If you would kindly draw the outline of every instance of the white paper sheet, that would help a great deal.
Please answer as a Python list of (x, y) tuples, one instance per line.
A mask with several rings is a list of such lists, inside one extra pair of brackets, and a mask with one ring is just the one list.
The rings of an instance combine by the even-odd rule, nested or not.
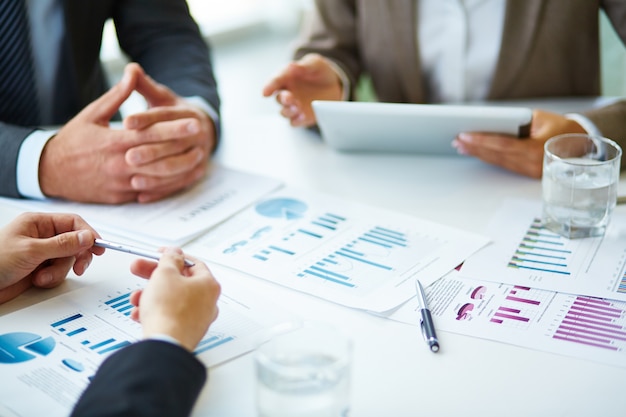
[[(455, 271), (425, 289), (436, 329), (502, 342), (533, 349), (600, 362), (615, 366), (626, 367), (626, 302), (566, 294), (520, 286), (463, 278)], [(420, 318), (417, 299), (413, 298), (388, 317), (394, 320), (418, 326)], [(443, 343), (440, 348), (445, 351), (446, 347)]]
[(185, 248), (187, 252), (203, 258), (291, 288), (351, 307), (375, 311), (385, 311), (396, 307), (414, 295), (414, 280), (417, 276), (427, 285), (447, 273), (488, 242), (486, 237), (389, 211), (382, 210), (327, 195), (286, 188), (273, 193), (227, 221)]
[(206, 179), (185, 191), (162, 201), (146, 204), (132, 203), (117, 205), (84, 204), (55, 200), (38, 201), (34, 200), (1, 198), (1, 201), (27, 211), (68, 212), (80, 214), (106, 238), (106, 232), (134, 241), (155, 246), (181, 246), (280, 186), (281, 182), (277, 180), (230, 169), (217, 165), (212, 165)]
[(543, 228), (540, 221), (541, 213), (541, 203), (524, 200), (507, 200), (489, 226), (488, 234), (493, 238), (493, 242), (465, 262), (461, 268), (462, 275), (474, 278), (521, 285), (536, 288), (626, 301), (626, 219), (618, 215), (614, 215), (605, 236), (596, 238), (572, 239), (564, 238)]
[[(101, 282), (51, 299), (7, 315), (0, 318), (0, 403), (17, 415), (25, 417), (36, 416), (54, 417), (67, 415), (102, 361), (110, 354), (141, 338), (141, 326), (129, 318), (131, 306), (128, 299), (130, 292), (145, 285), (145, 281), (135, 277), (130, 276), (112, 281)], [(194, 352), (208, 366), (213, 366), (253, 350), (271, 334), (271, 329), (285, 321), (285, 316), (274, 309), (258, 305), (259, 301), (251, 298), (244, 300), (222, 294), (218, 303), (220, 314)]]

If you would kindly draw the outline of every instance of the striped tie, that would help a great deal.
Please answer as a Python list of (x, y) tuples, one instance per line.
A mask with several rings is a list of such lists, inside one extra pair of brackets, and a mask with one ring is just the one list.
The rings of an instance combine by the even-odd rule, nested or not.
[(35, 87), (30, 38), (30, 33), (26, 7), (23, 0), (0, 0), (0, 121), (25, 126), (37, 125), (39, 118), (39, 109)]

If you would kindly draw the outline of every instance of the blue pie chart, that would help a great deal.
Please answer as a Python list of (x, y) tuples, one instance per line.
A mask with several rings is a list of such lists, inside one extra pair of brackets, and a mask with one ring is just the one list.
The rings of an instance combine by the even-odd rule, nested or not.
[(255, 209), (258, 214), (265, 217), (291, 220), (298, 219), (303, 217), (308, 208), (307, 204), (297, 199), (285, 198), (274, 198), (262, 202), (256, 205)]
[(38, 356), (44, 356), (49, 354), (54, 348), (56, 343), (53, 337), (43, 338), (39, 335), (33, 333), (23, 332), (13, 332), (0, 335), (0, 363), (18, 363), (27, 361), (35, 358)]

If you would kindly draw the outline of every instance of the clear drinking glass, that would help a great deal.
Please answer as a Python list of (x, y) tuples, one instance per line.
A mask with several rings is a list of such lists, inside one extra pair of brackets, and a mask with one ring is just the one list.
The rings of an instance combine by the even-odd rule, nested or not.
[(335, 328), (321, 323), (305, 322), (302, 326), (291, 332), (275, 336), (268, 342), (260, 346), (255, 355), (255, 361), (257, 380), (257, 408), (259, 417), (347, 417), (349, 412), (350, 367), (351, 359), (351, 342)]
[(609, 223), (612, 212), (616, 204), (622, 149), (613, 141), (606, 138), (582, 134), (564, 134), (552, 138), (545, 142), (542, 184), (543, 202), (543, 223), (546, 228), (567, 238), (583, 238), (603, 235)]

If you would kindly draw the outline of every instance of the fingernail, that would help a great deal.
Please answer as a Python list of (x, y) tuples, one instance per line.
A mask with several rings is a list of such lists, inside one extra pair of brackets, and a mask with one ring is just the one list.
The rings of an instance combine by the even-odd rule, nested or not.
[(143, 178), (139, 178), (135, 177), (131, 179), (131, 185), (133, 189), (140, 190), (145, 188), (146, 184), (145, 180)]
[(194, 121), (195, 122), (191, 122), (187, 125), (187, 129), (188, 133), (193, 134), (195, 134), (199, 132), (199, 128), (198, 124)]
[(129, 163), (136, 165), (140, 164), (142, 161), (141, 154), (138, 152), (129, 151), (127, 155), (127, 159)]
[(93, 240), (90, 232), (86, 230), (80, 230), (78, 234), (78, 239), (80, 246), (85, 246), (93, 243)]
[(472, 143), (472, 136), (466, 133), (462, 133), (458, 135), (458, 137), (461, 141), (470, 143), (471, 141)]

